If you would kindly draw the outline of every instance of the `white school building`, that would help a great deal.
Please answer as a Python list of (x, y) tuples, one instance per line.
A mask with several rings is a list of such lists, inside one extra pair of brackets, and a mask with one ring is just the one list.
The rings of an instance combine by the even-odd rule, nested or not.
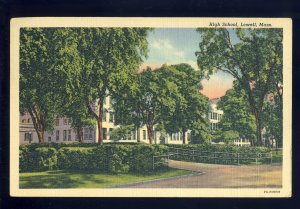
[[(55, 125), (53, 131), (48, 131), (44, 133), (44, 139), (45, 143), (69, 143), (78, 142), (77, 131), (71, 128), (71, 118), (64, 117), (60, 117), (55, 119)], [(20, 144), (38, 143), (38, 137), (33, 125), (31, 117), (29, 113), (24, 113), (26, 114), (20, 115), (19, 122), (19, 138)], [(114, 142), (114, 141), (110, 139), (110, 132), (119, 126), (114, 124), (114, 112), (111, 106), (111, 98), (107, 97), (104, 101), (103, 110), (104, 108), (102, 121), (103, 131), (103, 143)], [(160, 132), (156, 131), (154, 126), (154, 135), (152, 141), (153, 144), (183, 144), (183, 137), (182, 133), (174, 133), (170, 135), (162, 136)], [(138, 142), (138, 136), (140, 136), (140, 143), (149, 143), (147, 129), (145, 125), (137, 130), (132, 130), (129, 138), (122, 140), (118, 140), (118, 142)], [(83, 128), (83, 143), (98, 143), (98, 130), (96, 124), (94, 128)], [(186, 143), (188, 143), (191, 137), (191, 131), (186, 132)]]
[[(78, 139), (76, 130), (71, 128), (71, 118), (60, 117), (55, 119), (55, 125), (53, 131), (48, 131), (44, 133), (44, 139), (45, 143), (69, 143), (78, 142)], [(38, 143), (38, 137), (33, 125), (32, 120), (28, 112), (20, 116), (19, 121), (19, 140), (20, 144)], [(107, 97), (104, 101), (104, 109), (102, 121), (103, 131), (103, 143), (114, 142), (114, 141), (110, 139), (110, 132), (119, 126), (114, 124), (114, 112), (111, 106), (111, 98)], [(210, 99), (210, 111), (208, 115), (210, 124), (210, 129), (213, 133), (218, 128), (223, 115), (223, 110), (217, 109), (217, 103), (220, 98)], [(182, 133), (174, 133), (170, 135), (169, 134), (162, 136), (160, 132), (154, 129), (154, 135), (152, 141), (153, 144), (183, 144), (183, 137)], [(147, 130), (146, 125), (136, 130), (131, 131), (130, 137), (126, 139), (122, 140), (118, 140), (118, 142), (138, 142), (138, 136), (140, 136), (140, 143), (149, 143)], [(93, 128), (83, 128), (83, 143), (98, 143), (98, 130), (96, 126)], [(237, 139), (232, 143), (238, 146), (250, 146), (249, 140), (245, 139)], [(188, 131), (185, 136), (186, 140), (186, 144), (188, 144), (191, 138), (191, 131)]]

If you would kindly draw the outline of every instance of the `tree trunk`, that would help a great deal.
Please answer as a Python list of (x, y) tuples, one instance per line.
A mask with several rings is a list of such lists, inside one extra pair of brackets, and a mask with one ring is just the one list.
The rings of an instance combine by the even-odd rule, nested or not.
[(254, 144), (257, 146), (262, 146), (262, 136), (261, 132), (262, 128), (262, 122), (260, 116), (263, 105), (265, 94), (264, 94), (260, 96), (260, 100), (258, 106), (255, 100), (249, 83), (246, 84), (244, 84), (245, 89), (246, 87), (248, 97), (248, 101), (252, 112), (255, 117), (256, 125), (256, 134), (257, 142)]
[(147, 130), (149, 142), (149, 144), (152, 144), (153, 134), (153, 126), (152, 125), (148, 125), (147, 123)]
[(101, 102), (103, 101), (99, 102), (99, 116), (97, 120), (98, 130), (98, 142), (99, 144), (103, 144), (103, 129), (102, 124), (103, 108), (103, 102)]
[(83, 143), (83, 128), (77, 128), (77, 135), (79, 143)]
[(39, 143), (44, 143), (44, 131), (37, 131), (37, 135), (38, 137)]
[(95, 113), (91, 107), (89, 102), (87, 101), (86, 100), (86, 105), (91, 115), (95, 118), (97, 122), (98, 134), (98, 142), (99, 144), (103, 144), (103, 136), (102, 123), (103, 107), (103, 101), (99, 101), (98, 106), (99, 104), (99, 110), (98, 115)]
[(250, 140), (250, 146), (255, 146), (254, 139), (252, 137)]
[(183, 137), (183, 144), (186, 144), (186, 136), (185, 138), (186, 131), (184, 131), (186, 130), (182, 131)]
[(38, 118), (37, 111), (33, 108), (35, 107), (30, 107), (28, 111), (31, 117), (35, 130), (37, 134), (39, 143), (44, 143), (44, 130), (43, 126), (40, 121), (42, 120)]
[(262, 138), (261, 127), (261, 121), (259, 113), (257, 113), (256, 115), (255, 113), (256, 125), (256, 135), (257, 141), (256, 145), (258, 146), (262, 146), (263, 144)]

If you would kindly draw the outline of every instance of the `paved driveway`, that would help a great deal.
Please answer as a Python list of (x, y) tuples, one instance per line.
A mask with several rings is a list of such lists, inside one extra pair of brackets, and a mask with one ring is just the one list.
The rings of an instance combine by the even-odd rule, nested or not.
[(139, 188), (255, 188), (272, 187), (277, 188), (282, 186), (282, 165), (244, 165), (240, 166), (228, 165), (206, 164), (189, 162), (177, 161), (169, 160), (169, 166), (175, 168), (190, 170), (198, 172), (197, 174), (180, 177), (165, 179), (156, 180), (148, 182), (144, 182), (133, 184), (121, 186), (122, 187)]

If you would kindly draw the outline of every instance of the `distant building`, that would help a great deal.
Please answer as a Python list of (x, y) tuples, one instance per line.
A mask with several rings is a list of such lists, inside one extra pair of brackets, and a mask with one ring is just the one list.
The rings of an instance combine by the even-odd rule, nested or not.
[[(44, 143), (69, 143), (78, 142), (78, 138), (76, 130), (71, 128), (71, 118), (63, 117), (59, 117), (55, 119), (55, 125), (53, 131), (48, 131), (44, 133)], [(103, 143), (114, 142), (110, 138), (110, 134), (114, 129), (120, 127), (114, 124), (114, 111), (112, 108), (112, 101), (110, 97), (106, 97), (104, 101), (103, 110), (102, 124), (103, 130)], [(38, 143), (38, 137), (34, 128), (32, 120), (29, 114), (25, 113), (26, 114), (20, 115), (19, 134), (19, 138), (20, 144), (34, 143)], [(160, 132), (156, 131), (154, 126), (154, 135), (152, 141), (153, 144), (183, 144), (183, 133), (174, 133), (170, 135), (162, 135)], [(117, 142), (138, 142), (138, 136), (140, 136), (140, 142), (145, 143), (149, 143), (147, 130), (146, 126), (141, 127), (141, 128), (131, 131), (130, 135), (127, 139), (119, 140)], [(83, 128), (83, 143), (94, 143), (98, 142), (98, 130), (96, 126), (92, 128)], [(186, 134), (186, 144), (191, 137), (191, 133), (189, 130)], [(93, 109), (97, 108), (94, 105)]]
[(220, 99), (220, 98), (209, 99), (210, 107), (210, 111), (208, 117), (209, 115), (210, 129), (211, 131), (215, 131), (219, 128), (219, 124), (221, 120), (224, 113), (223, 114), (223, 110), (221, 110), (217, 109), (217, 104)]

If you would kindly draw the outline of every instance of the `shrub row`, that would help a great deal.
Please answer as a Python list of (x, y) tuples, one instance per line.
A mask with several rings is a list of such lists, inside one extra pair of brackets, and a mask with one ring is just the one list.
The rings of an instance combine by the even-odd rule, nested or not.
[(169, 153), (174, 155), (171, 155), (171, 159), (205, 163), (228, 164), (247, 164), (256, 162), (257, 157), (257, 163), (271, 163), (269, 156), (270, 149), (265, 147), (244, 147), (229, 145), (207, 145), (196, 144), (198, 145), (192, 144), (194, 145), (167, 145), (169, 148)]
[[(76, 144), (70, 145), (59, 145), (55, 144), (41, 145), (31, 144), (33, 145), (24, 145), (20, 146), (20, 172), (31, 171), (39, 171), (56, 169), (77, 170), (94, 170), (111, 173), (126, 173), (130, 172), (141, 173), (152, 171), (152, 159), (153, 155), (161, 155), (167, 153), (167, 147), (163, 145), (148, 145), (144, 144), (126, 145), (109, 144), (99, 145), (95, 144), (91, 145), (80, 145)], [(157, 168), (164, 167), (161, 163)]]

